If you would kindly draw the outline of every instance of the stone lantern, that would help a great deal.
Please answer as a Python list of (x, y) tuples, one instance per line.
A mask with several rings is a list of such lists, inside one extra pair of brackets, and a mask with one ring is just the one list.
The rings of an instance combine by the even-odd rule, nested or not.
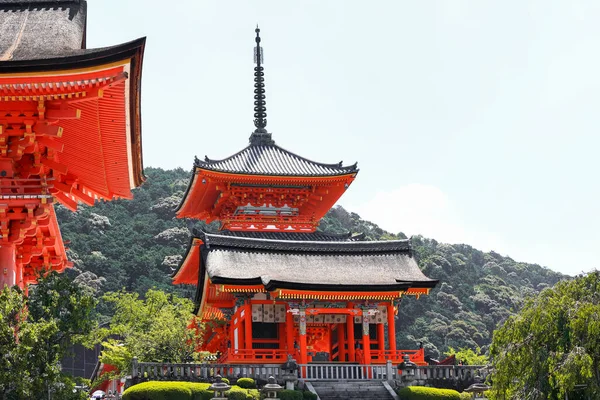
[(475, 382), (466, 389), (464, 391), (468, 393), (472, 393), (473, 397), (473, 399), (485, 399), (486, 397), (484, 393), (486, 391), (490, 390), (492, 386), (489, 386), (482, 382), (482, 379), (478, 374), (474, 379)]
[(298, 369), (298, 365), (291, 355), (288, 354), (288, 360), (283, 364), (282, 369), (282, 378), (285, 384), (287, 390), (293, 390), (295, 385), (298, 381), (298, 375), (297, 373)]
[(398, 365), (398, 370), (401, 375), (402, 382), (404, 382), (408, 385), (416, 379), (416, 373), (417, 365), (410, 361), (409, 355), (405, 354), (403, 356), (403, 362)]
[(224, 393), (231, 388), (229, 385), (224, 382), (221, 376), (222, 375), (218, 375), (217, 374), (215, 382), (207, 389), (214, 391), (214, 395), (212, 399), (222, 400), (226, 400), (225, 394)]
[(265, 398), (272, 399), (277, 399), (277, 393), (284, 389), (283, 388), (283, 387), (278, 384), (277, 385), (276, 379), (272, 376), (271, 375), (268, 379), (268, 383), (263, 387), (261, 391), (265, 394)]

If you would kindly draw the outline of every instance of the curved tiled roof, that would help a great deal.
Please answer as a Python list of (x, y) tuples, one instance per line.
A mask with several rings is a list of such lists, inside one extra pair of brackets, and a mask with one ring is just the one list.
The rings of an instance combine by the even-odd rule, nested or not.
[(342, 162), (335, 164), (325, 164), (312, 161), (297, 155), (274, 144), (268, 145), (261, 145), (251, 144), (239, 152), (227, 158), (220, 160), (212, 160), (206, 157), (204, 161), (196, 159), (195, 166), (203, 169), (220, 172), (260, 175), (293, 176), (329, 176), (344, 175), (358, 172), (357, 164), (346, 166), (342, 166)]
[(419, 287), (430, 288), (436, 285), (437, 281), (426, 277), (419, 268), (413, 256), (408, 240), (382, 241), (314, 241), (258, 239), (201, 233), (200, 238), (204, 244), (200, 250), (203, 254), (200, 268), (205, 269), (214, 284), (263, 284), (268, 291), (278, 288), (289, 288), (315, 290), (353, 290), (358, 291), (403, 290), (409, 287)]
[(259, 250), (292, 252), (345, 253), (361, 254), (366, 253), (405, 252), (408, 254), (412, 252), (409, 239), (401, 240), (377, 241), (356, 241), (342, 240), (328, 241), (299, 239), (292, 240), (252, 238), (245, 235), (239, 237), (205, 233), (202, 232), (199, 236), (209, 249), (214, 246), (233, 248), (241, 250)]
[(69, 1), (46, 1), (0, 0), (0, 9), (0, 57), (2, 61), (40, 59), (54, 57), (59, 57), (71, 52), (85, 47), (86, 15), (86, 1), (73, 0)]
[[(355, 241), (364, 239), (364, 234), (353, 234), (349, 232), (338, 234), (333, 234), (319, 231), (311, 232), (288, 232), (282, 231), (274, 232), (262, 231), (258, 232), (248, 231), (241, 231), (221, 230), (212, 234), (223, 236), (241, 237), (245, 238), (260, 239), (282, 240), (299, 241), (329, 241), (333, 242), (338, 241)], [(197, 236), (202, 235), (201, 231), (194, 230), (194, 235)]]

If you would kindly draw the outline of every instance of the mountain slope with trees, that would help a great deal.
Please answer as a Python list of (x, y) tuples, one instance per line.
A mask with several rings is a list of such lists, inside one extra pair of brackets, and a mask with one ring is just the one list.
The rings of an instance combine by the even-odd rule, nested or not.
[[(169, 276), (177, 266), (188, 244), (190, 227), (205, 228), (204, 222), (175, 219), (174, 212), (186, 189), (191, 174), (183, 169), (167, 170), (149, 168), (145, 171), (148, 179), (141, 188), (135, 190), (134, 200), (120, 200), (99, 203), (93, 208), (82, 206), (75, 214), (58, 206), (57, 212), (64, 240), (69, 242), (69, 256), (76, 266), (68, 275), (90, 286), (100, 289), (100, 293), (124, 289), (142, 294), (152, 287), (190, 297), (196, 288), (172, 286)], [(440, 285), (428, 295), (417, 299), (407, 296), (400, 306), (397, 332), (400, 348), (414, 348), (422, 341), (429, 354), (437, 357), (450, 346), (454, 348), (489, 346), (494, 328), (522, 306), (524, 299), (567, 277), (538, 265), (518, 262), (494, 252), (485, 253), (464, 244), (448, 245), (416, 235), (411, 241), (419, 264), (427, 276), (440, 280)], [(339, 206), (331, 210), (321, 223), (320, 230), (335, 233), (344, 232), (363, 233), (367, 240), (387, 240), (407, 237), (402, 233), (390, 233)]]

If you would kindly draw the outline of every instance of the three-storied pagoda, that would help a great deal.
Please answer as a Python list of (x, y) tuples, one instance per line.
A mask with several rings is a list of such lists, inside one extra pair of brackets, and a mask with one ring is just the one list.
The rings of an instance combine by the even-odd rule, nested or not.
[(143, 183), (141, 144), (140, 101), (141, 70), (145, 38), (107, 48), (86, 49), (86, 16), (87, 4), (85, 0), (0, 0), (0, 287), (33, 283), (39, 270), (62, 270), (69, 266), (54, 209), (55, 200), (74, 211), (79, 201), (92, 206), (96, 199), (131, 198), (131, 189)]
[(408, 354), (414, 363), (424, 364), (423, 350), (400, 350), (396, 348), (395, 317), (402, 295), (426, 295), (438, 282), (423, 275), (415, 260), (408, 240), (380, 241), (364, 241), (350, 235), (333, 235), (316, 231), (319, 221), (349, 186), (358, 172), (356, 165), (324, 164), (310, 161), (277, 146), (267, 131), (264, 82), (259, 32), (257, 27), (255, 55), (255, 126), (248, 147), (224, 160), (196, 160), (188, 189), (177, 211), (177, 217), (221, 221), (221, 230), (215, 233), (195, 231), (186, 254), (174, 276), (174, 284), (197, 284), (195, 312), (206, 325), (201, 350), (221, 353), (221, 363), (281, 363), (290, 355), (303, 364), (313, 361), (330, 361), (364, 363), (401, 362), (403, 354)]

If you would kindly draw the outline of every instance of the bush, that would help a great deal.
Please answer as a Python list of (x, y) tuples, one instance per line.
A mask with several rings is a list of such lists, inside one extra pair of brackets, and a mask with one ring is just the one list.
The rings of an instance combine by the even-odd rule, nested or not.
[(256, 382), (251, 378), (239, 378), (237, 381), (236, 385), (240, 387), (240, 388), (249, 389), (255, 389), (256, 387)]
[(257, 389), (245, 389), (238, 386), (232, 386), (231, 390), (225, 393), (227, 397), (232, 400), (257, 400), (261, 397)]
[[(213, 398), (215, 392), (208, 390), (211, 384), (207, 383), (175, 382), (146, 382), (129, 387), (123, 394), (122, 400), (209, 400)], [(260, 400), (260, 395), (257, 389), (244, 389), (237, 386), (232, 386), (230, 390), (225, 393), (226, 397), (232, 400)]]
[(230, 380), (227, 378), (223, 377), (221, 378), (222, 382), (223, 382), (229, 385), (230, 385)]
[(184, 382), (145, 382), (133, 386), (124, 391), (122, 398), (124, 400), (192, 400), (192, 391)]
[(303, 392), (294, 390), (283, 390), (278, 393), (279, 400), (303, 400)]
[(459, 392), (460, 398), (462, 400), (470, 400), (474, 397), (469, 393), (465, 392), (461, 392), (460, 394)]
[(402, 389), (398, 391), (398, 393), (400, 400), (461, 400), (460, 394), (457, 391), (448, 389), (441, 389), (426, 387), (415, 386), (411, 386)]
[(187, 383), (192, 393), (192, 400), (209, 400), (213, 397), (214, 393), (213, 391), (209, 391), (210, 383)]
[(303, 399), (306, 400), (317, 400), (318, 396), (315, 394), (307, 390), (306, 389), (303, 393)]

